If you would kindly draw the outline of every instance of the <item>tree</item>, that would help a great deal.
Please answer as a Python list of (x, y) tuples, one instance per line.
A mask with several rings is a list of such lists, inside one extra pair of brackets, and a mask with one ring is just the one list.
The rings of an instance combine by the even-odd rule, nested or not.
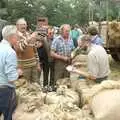
[[(77, 23), (78, 24), (86, 24), (90, 20), (88, 16), (90, 16), (92, 11), (92, 18), (97, 21), (100, 20), (106, 20), (106, 17), (108, 14), (109, 20), (117, 18), (120, 13), (119, 10), (119, 5), (116, 5), (116, 1), (115, 3), (114, 0), (9, 0), (8, 7), (8, 15), (4, 16), (8, 21), (15, 22), (17, 18), (23, 17), (31, 24), (35, 26), (36, 24), (36, 18), (37, 16), (41, 16), (48, 17), (49, 23), (51, 25), (55, 25), (59, 26), (62, 24), (67, 23), (72, 25)], [(107, 5), (108, 2), (108, 7), (106, 7)], [(91, 7), (90, 9), (90, 5), (92, 5)]]

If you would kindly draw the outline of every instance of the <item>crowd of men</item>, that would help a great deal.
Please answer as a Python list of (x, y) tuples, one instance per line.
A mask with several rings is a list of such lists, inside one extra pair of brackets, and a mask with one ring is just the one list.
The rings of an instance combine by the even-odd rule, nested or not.
[[(98, 34), (97, 29), (93, 26), (88, 28), (87, 35), (82, 32), (80, 28), (76, 24), (72, 30), (70, 24), (63, 24), (59, 29), (59, 35), (56, 36), (54, 32), (54, 28), (50, 26), (45, 26), (39, 25), (40, 29), (34, 32), (28, 31), (27, 26), (27, 21), (23, 18), (21, 18), (16, 21), (16, 25), (6, 25), (2, 30), (2, 36), (3, 38), (0, 43), (0, 98), (1, 96), (0, 103), (0, 113), (3, 113), (4, 117), (4, 120), (12, 120), (12, 114), (16, 106), (16, 102), (15, 87), (14, 82), (20, 77), (18, 76), (22, 76), (27, 80), (28, 85), (37, 82), (42, 88), (43, 92), (50, 91), (56, 91), (56, 81), (61, 78), (70, 77), (70, 72), (74, 72), (79, 74), (97, 83), (99, 83), (104, 80), (106, 80), (110, 72), (108, 57), (107, 53), (103, 47), (103, 42), (102, 38)], [(88, 72), (81, 71), (75, 68), (67, 71), (66, 67), (71, 64), (72, 59), (71, 56), (71, 52), (77, 47), (87, 51), (88, 57)], [(43, 70), (43, 85), (41, 85), (40, 78)]]

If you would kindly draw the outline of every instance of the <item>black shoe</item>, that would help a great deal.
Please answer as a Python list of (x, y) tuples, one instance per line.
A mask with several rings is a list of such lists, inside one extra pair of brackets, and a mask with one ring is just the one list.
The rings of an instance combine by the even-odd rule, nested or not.
[(53, 87), (49, 86), (48, 89), (49, 92), (52, 92), (53, 91)]
[(55, 85), (53, 88), (52, 86), (53, 91), (56, 92), (57, 88)]
[(48, 86), (44, 86), (42, 89), (43, 92), (46, 93), (48, 92)]

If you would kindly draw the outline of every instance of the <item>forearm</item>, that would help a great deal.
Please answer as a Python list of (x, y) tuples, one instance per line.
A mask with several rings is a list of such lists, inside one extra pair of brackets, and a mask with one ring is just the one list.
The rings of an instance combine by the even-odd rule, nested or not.
[(64, 62), (65, 57), (54, 52), (51, 52), (51, 57), (55, 58), (53, 59), (63, 60)]
[(80, 75), (85, 77), (86, 78), (91, 80), (95, 80), (97, 78), (93, 76), (86, 72), (82, 71), (75, 69), (77, 70), (74, 70), (75, 73), (80, 74)]

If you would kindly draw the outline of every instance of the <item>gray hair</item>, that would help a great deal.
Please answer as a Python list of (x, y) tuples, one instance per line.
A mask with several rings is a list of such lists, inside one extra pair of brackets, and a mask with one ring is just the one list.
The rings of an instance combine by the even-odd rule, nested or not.
[(3, 39), (6, 39), (6, 41), (8, 37), (12, 35), (17, 33), (17, 29), (15, 25), (7, 25), (2, 29), (2, 33)]
[(27, 26), (27, 23), (25, 19), (23, 18), (21, 18), (17, 20), (16, 24), (26, 24)]
[(61, 25), (59, 30), (60, 34), (62, 34), (65, 26), (71, 27), (70, 26), (69, 24), (64, 24), (62, 25)]

